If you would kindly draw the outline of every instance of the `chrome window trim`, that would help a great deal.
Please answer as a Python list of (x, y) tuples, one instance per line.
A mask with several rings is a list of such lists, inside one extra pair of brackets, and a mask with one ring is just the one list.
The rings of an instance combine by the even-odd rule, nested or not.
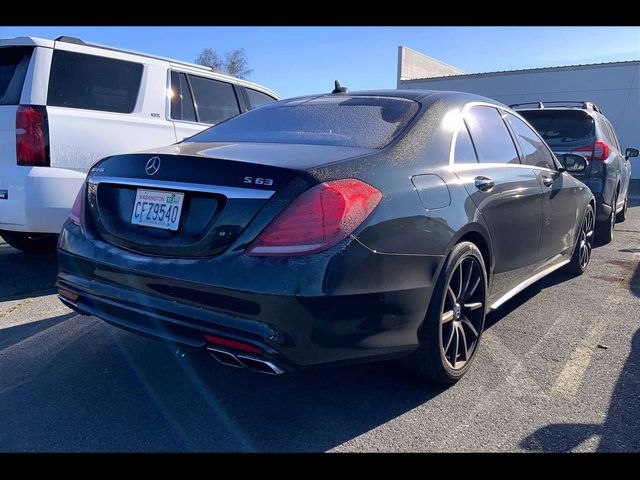
[[(501, 117), (504, 112), (512, 114), (529, 126), (542, 142), (545, 147), (552, 157), (552, 159), (558, 162), (555, 170), (547, 168), (532, 166), (520, 163), (516, 164), (492, 164), (480, 162), (478, 157), (478, 163), (468, 165), (504, 165), (510, 167), (519, 166), (527, 168), (535, 168), (552, 171), (558, 173), (557, 169), (561, 166), (559, 161), (544, 139), (540, 136), (532, 125), (516, 111), (504, 106), (480, 101), (473, 101), (465, 104), (459, 111), (459, 115), (463, 119), (468, 110), (475, 106), (479, 106), (492, 107), (499, 110)], [(455, 165), (454, 159), (455, 157), (455, 145), (457, 140), (458, 132), (461, 128), (460, 124), (455, 126), (452, 136), (449, 152), (449, 166)], [(474, 139), (469, 131), (472, 141)]]
[(95, 176), (87, 179), (87, 182), (92, 185), (98, 185), (102, 183), (131, 186), (143, 188), (154, 188), (168, 190), (179, 190), (210, 193), (223, 195), (228, 198), (241, 199), (268, 199), (276, 192), (272, 190), (263, 190), (205, 184), (199, 184), (180, 182), (146, 179), (126, 178), (103, 176)]

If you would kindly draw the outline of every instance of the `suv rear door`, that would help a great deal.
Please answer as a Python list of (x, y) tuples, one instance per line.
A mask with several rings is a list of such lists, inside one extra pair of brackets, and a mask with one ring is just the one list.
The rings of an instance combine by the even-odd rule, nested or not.
[(130, 54), (64, 42), (56, 42), (52, 56), (48, 83), (47, 106), (51, 147), (51, 166), (85, 172), (97, 160), (108, 155), (137, 151), (169, 144), (175, 142), (175, 135), (171, 123), (164, 118), (167, 62), (145, 58), (143, 64), (140, 57)]
[(625, 158), (618, 140), (617, 136), (613, 127), (606, 117), (601, 116), (601, 120), (606, 131), (607, 141), (611, 150), (612, 162), (615, 162), (616, 168), (619, 172), (620, 187), (618, 197), (618, 201), (621, 208), (624, 203), (628, 190), (631, 174), (631, 165), (629, 160)]

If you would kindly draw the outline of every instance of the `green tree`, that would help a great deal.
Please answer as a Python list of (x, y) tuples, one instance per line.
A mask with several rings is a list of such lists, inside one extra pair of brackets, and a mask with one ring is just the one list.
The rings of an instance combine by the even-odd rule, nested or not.
[(196, 60), (197, 64), (209, 67), (215, 71), (228, 74), (240, 78), (246, 78), (253, 70), (248, 68), (248, 60), (245, 52), (243, 48), (236, 49), (225, 54), (223, 59), (219, 53), (211, 48), (204, 48), (199, 54)]

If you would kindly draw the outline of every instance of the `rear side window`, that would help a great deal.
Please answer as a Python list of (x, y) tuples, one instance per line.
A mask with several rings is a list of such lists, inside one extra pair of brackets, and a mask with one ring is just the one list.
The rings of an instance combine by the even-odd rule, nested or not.
[(32, 47), (0, 47), (0, 105), (15, 105), (19, 104), (23, 85), (33, 49)]
[(53, 106), (123, 113), (131, 113), (134, 109), (140, 86), (143, 68), (141, 64), (115, 59), (59, 50), (55, 50), (53, 54), (49, 84), (47, 104)]
[(614, 130), (613, 127), (609, 121), (603, 118), (603, 122), (606, 126), (608, 130), (609, 136), (610, 145), (614, 147), (619, 151), (621, 151), (621, 148)]
[(246, 93), (249, 101), (250, 108), (254, 108), (260, 105), (277, 101), (273, 98), (263, 93), (249, 88), (245, 88)]
[(195, 111), (189, 85), (185, 73), (171, 72), (171, 118), (175, 120), (191, 121), (194, 122), (196, 121)]
[(523, 163), (532, 166), (540, 167), (544, 168), (555, 169), (555, 165), (550, 153), (538, 135), (520, 119), (513, 115), (508, 113), (506, 117), (516, 136), (524, 156)]
[(195, 101), (197, 114), (198, 122), (204, 123), (215, 124), (239, 114), (240, 110), (238, 102), (232, 85), (228, 83), (196, 76), (189, 74), (189, 79)]
[(566, 151), (578, 147), (592, 145), (595, 141), (595, 126), (594, 119), (586, 112), (579, 110), (527, 110), (518, 112), (534, 127), (552, 149), (557, 149), (561, 151)]
[(512, 138), (500, 114), (496, 108), (481, 106), (476, 106), (471, 108), (465, 117), (480, 163), (514, 163), (519, 164), (518, 154)]
[(459, 164), (477, 163), (478, 161), (476, 153), (467, 128), (463, 122), (458, 132), (454, 152), (454, 163)]

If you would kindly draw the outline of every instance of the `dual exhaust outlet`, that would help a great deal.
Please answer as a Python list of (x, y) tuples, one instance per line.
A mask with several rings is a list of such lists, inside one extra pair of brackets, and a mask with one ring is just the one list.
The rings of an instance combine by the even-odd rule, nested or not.
[(284, 370), (280, 368), (272, 362), (265, 359), (242, 353), (235, 353), (213, 346), (207, 346), (207, 349), (210, 355), (221, 364), (237, 368), (247, 368), (253, 371), (260, 373), (272, 375), (278, 375), (284, 373)]

